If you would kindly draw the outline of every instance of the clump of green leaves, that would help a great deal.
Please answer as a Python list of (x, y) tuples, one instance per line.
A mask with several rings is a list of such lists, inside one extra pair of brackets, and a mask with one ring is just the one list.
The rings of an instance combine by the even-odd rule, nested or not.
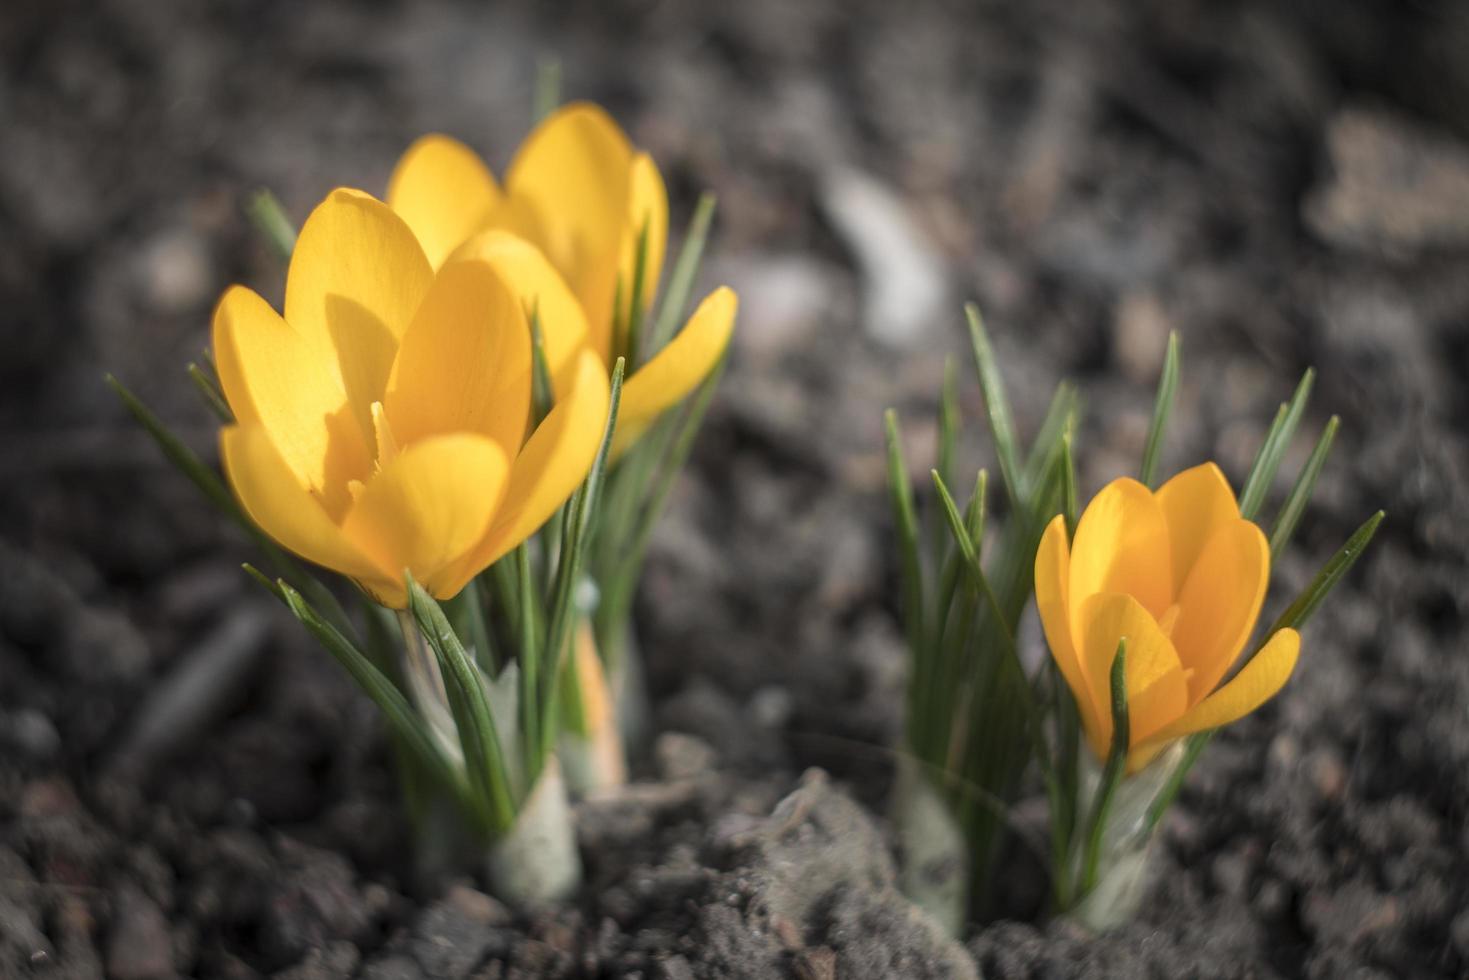
[[(899, 534), (904, 618), (912, 662), (907, 695), (904, 751), (917, 761), (919, 774), (946, 802), (965, 840), (976, 901), (983, 905), (998, 848), (1043, 718), (1016, 648), (1019, 621), (1032, 592), (1035, 549), (1047, 520), (1075, 496), (1070, 444), (1080, 407), (1073, 385), (1058, 385), (1042, 427), (1028, 447), (1020, 442), (993, 349), (976, 306), (967, 309), (972, 350), (1001, 475), (1004, 503), (1001, 516), (990, 515), (987, 471), (980, 470), (962, 508), (953, 494), (955, 446), (960, 429), (955, 370), (947, 365), (938, 421), (938, 465), (930, 474), (936, 505), (924, 530), (901, 447), (897, 414), (889, 409), (886, 420), (889, 486)], [(988, 530), (993, 545), (984, 547)]]
[[(1116, 653), (1110, 674), (1111, 750), (1100, 767), (1084, 743), (1076, 702), (1053, 658), (1042, 657), (1038, 669), (1027, 672), (1015, 645), (1019, 619), (1032, 593), (1037, 544), (1045, 525), (1058, 514), (1064, 515), (1068, 535), (1075, 533), (1079, 513), (1072, 443), (1080, 412), (1075, 390), (1063, 381), (1035, 441), (1022, 453), (991, 345), (975, 308), (968, 309), (971, 342), (1005, 493), (1006, 519), (985, 550), (987, 478), (983, 469), (962, 509), (950, 489), (958, 416), (953, 367), (947, 370), (939, 409), (938, 467), (931, 473), (935, 506), (927, 534), (920, 522), (892, 411), (886, 418), (891, 499), (897, 519), (905, 626), (912, 657), (904, 747), (925, 781), (899, 780), (897, 816), (901, 832), (906, 813), (924, 813), (902, 799), (926, 788), (940, 795), (967, 848), (975, 910), (982, 916), (1008, 809), (1031, 772), (1045, 788), (1050, 810), (1050, 860), (1055, 908), (1103, 929), (1129, 918), (1146, 884), (1146, 845), (1214, 731), (1200, 732), (1175, 743), (1138, 772), (1127, 774), (1129, 731), (1125, 636)], [(1336, 416), (1328, 421), (1272, 521), (1261, 516), (1271, 486), (1306, 411), (1315, 373), (1308, 370), (1265, 436), (1239, 498), (1241, 516), (1265, 526), (1273, 558), (1284, 552), (1304, 512), (1340, 425)], [(1378, 511), (1364, 523), (1265, 631), (1254, 652), (1283, 627), (1300, 628), (1361, 555), (1384, 516)], [(1160, 458), (1180, 379), (1179, 339), (1171, 335), (1139, 471), (1140, 482), (1156, 489)], [(952, 928), (966, 909), (934, 908)], [(962, 902), (962, 891), (939, 892), (940, 904)]]

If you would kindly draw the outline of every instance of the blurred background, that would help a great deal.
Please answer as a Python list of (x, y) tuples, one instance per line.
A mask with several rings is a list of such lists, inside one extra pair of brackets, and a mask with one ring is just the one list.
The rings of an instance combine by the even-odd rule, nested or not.
[[(927, 976), (965, 963), (997, 976), (1453, 976), (1469, 968), (1469, 662), (1464, 658), (1466, 373), (1469, 361), (1469, 7), (1451, 2), (860, 2), (354, 3), (9, 0), (0, 11), (0, 976), (272, 976), (739, 976)], [(271, 187), (297, 222), (335, 185), (382, 193), (395, 159), (418, 134), (442, 130), (476, 147), (500, 173), (529, 126), (537, 62), (560, 59), (564, 96), (602, 102), (664, 169), (677, 230), (703, 188), (720, 198), (706, 281), (734, 285), (742, 305), (730, 372), (654, 546), (639, 619), (662, 737), (636, 767), (642, 795), (580, 813), (591, 878), (576, 907), (516, 920), (466, 881), (444, 896), (412, 888), (389, 762), (370, 706), (237, 566), (252, 553), (127, 419), (101, 377), (114, 372), (200, 451), (214, 454), (215, 430), (183, 371), (206, 347), (212, 303), (234, 281), (279, 302), (284, 274), (241, 213), (250, 190)], [(960, 356), (967, 470), (990, 463), (977, 387), (963, 353), (962, 301), (985, 310), (1023, 433), (1033, 433), (1058, 379), (1076, 378), (1087, 402), (1079, 459), (1084, 495), (1137, 466), (1168, 330), (1181, 332), (1184, 376), (1164, 471), (1214, 457), (1238, 486), (1277, 407), (1309, 364), (1320, 372), (1312, 411), (1276, 487), (1279, 500), (1329, 414), (1342, 416), (1341, 435), (1274, 595), (1288, 597), (1374, 508), (1390, 514), (1371, 553), (1307, 632), (1302, 668), (1280, 699), (1215, 741), (1158, 841), (1161, 882), (1140, 923), (1093, 943), (1039, 918), (1042, 872), (1020, 858), (1006, 921), (976, 925), (964, 948), (928, 949), (877, 896), (804, 906), (795, 941), (728, 896), (775, 885), (762, 859), (728, 847), (817, 765), (852, 799), (850, 841), (881, 834), (904, 667), (881, 449), (881, 409), (899, 407), (915, 475), (932, 465), (935, 397), (946, 356)]]

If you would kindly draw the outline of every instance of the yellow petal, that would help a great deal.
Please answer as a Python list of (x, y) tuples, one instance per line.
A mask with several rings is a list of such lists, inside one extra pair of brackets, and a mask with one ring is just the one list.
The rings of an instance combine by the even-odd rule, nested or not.
[(231, 287), (220, 300), (213, 317), (213, 345), (223, 390), (238, 423), (263, 429), (297, 482), (319, 493), (333, 518), (340, 518), (348, 505), (347, 481), (364, 478), (372, 461), (361, 429), (347, 407), (346, 396), (334, 364), (306, 342), (260, 296), (243, 287)]
[(282, 547), (312, 562), (354, 578), (373, 578), (385, 573), (369, 556), (353, 545), (315, 497), (291, 469), (264, 429), (254, 425), (233, 425), (221, 430), (221, 455), (227, 477), (245, 511), (251, 520)]
[(1194, 733), (1226, 725), (1250, 713), (1279, 692), (1291, 675), (1298, 659), (1300, 642), (1299, 634), (1293, 629), (1285, 628), (1276, 632), (1269, 641), (1229, 682), (1174, 721), (1155, 732), (1149, 742), (1159, 744)]
[(1080, 716), (1090, 739), (1100, 738), (1100, 728), (1093, 694), (1083, 673), (1072, 636), (1069, 606), (1069, 582), (1070, 551), (1064, 515), (1057, 515), (1046, 528), (1037, 551), (1035, 567), (1035, 592), (1037, 608), (1050, 650), (1075, 699)]
[(1134, 746), (1180, 716), (1187, 709), (1187, 686), (1175, 650), (1147, 610), (1134, 597), (1118, 594), (1095, 595), (1083, 602), (1081, 618), (1084, 624), (1083, 647), (1085, 670), (1099, 716), (1100, 744), (1093, 744), (1100, 758), (1105, 758), (1112, 735), (1110, 696), (1110, 673), (1120, 639), (1127, 638), (1125, 674), (1129, 712), (1129, 740)]
[(568, 396), (561, 399), (532, 435), (512, 466), (508, 490), (490, 531), (454, 572), (465, 580), (506, 554), (541, 527), (585, 479), (599, 449), (609, 410), (609, 385), (606, 370), (593, 352), (584, 350), (579, 356), (576, 380)]
[(509, 459), (518, 453), (525, 436), (531, 401), (532, 361), (530, 333), (520, 301), (492, 265), (480, 259), (457, 256), (442, 268), (401, 343), (384, 407), (399, 445), (410, 445), (430, 436), (461, 432), (478, 433), (495, 441)]
[(397, 345), (432, 282), (432, 270), (411, 230), (390, 208), (365, 193), (341, 188), (332, 192), (312, 213), (302, 228), (290, 263), (285, 294), (285, 319), (311, 348), (332, 359), (362, 431), (371, 431), (370, 404), (383, 400)]
[(538, 312), (547, 362), (557, 397), (565, 397), (574, 381), (578, 354), (588, 343), (588, 322), (579, 301), (540, 250), (528, 240), (504, 230), (497, 229), (474, 236), (460, 248), (454, 258), (473, 258), (485, 261), (498, 270), (503, 280), (517, 294), (524, 310)]
[[(1100, 593), (1120, 593), (1134, 596), (1155, 619), (1161, 617), (1173, 602), (1173, 585), (1167, 526), (1152, 493), (1139, 482), (1124, 477), (1107, 485), (1088, 505), (1078, 523), (1071, 550), (1070, 599), (1074, 617), (1087, 597)], [(1083, 634), (1082, 624), (1073, 619), (1074, 636)]]
[(478, 155), (459, 141), (440, 134), (429, 134), (418, 139), (400, 158), (389, 181), (386, 203), (411, 227), (431, 265), (437, 269), (460, 244), (486, 225), (501, 196), (494, 177)]
[(1186, 669), (1193, 671), (1189, 679), (1190, 703), (1195, 704), (1212, 691), (1239, 655), (1252, 632), (1268, 586), (1270, 565), (1269, 545), (1259, 527), (1249, 521), (1238, 518), (1215, 529), (1179, 593), (1179, 614), (1172, 635), (1173, 643)]
[(344, 533), (362, 550), (373, 555), (378, 565), (395, 571), (392, 590), (373, 588), (379, 601), (401, 608), (406, 602), (401, 574), (405, 569), (437, 599), (451, 598), (464, 583), (450, 574), (457, 562), (479, 542), (492, 520), (506, 490), (508, 465), (505, 453), (495, 442), (478, 434), (458, 433), (431, 437), (408, 447), (366, 483), (343, 526)]
[(1240, 517), (1238, 504), (1225, 476), (1214, 463), (1208, 462), (1176, 474), (1157, 491), (1156, 496), (1168, 526), (1174, 579), (1180, 589), (1210, 539), (1219, 527)]
[(620, 265), (622, 280), (630, 285), (635, 281), (639, 239), (646, 226), (647, 232), (642, 301), (645, 308), (650, 307), (655, 299), (663, 264), (668, 230), (668, 202), (666, 189), (661, 174), (651, 156), (644, 152), (637, 152), (633, 158), (630, 175), (628, 218)]
[(703, 300), (680, 332), (646, 364), (624, 383), (612, 449), (613, 457), (619, 456), (638, 439), (662, 412), (679, 402), (702, 382), (723, 356), (731, 335), (738, 304), (737, 295), (727, 287), (720, 287)]
[(633, 151), (624, 133), (603, 109), (587, 103), (570, 103), (549, 116), (526, 138), (511, 164), (506, 179), (507, 196), (518, 203), (512, 209), (534, 213), (535, 220), (523, 223), (538, 227), (537, 242), (581, 300), (594, 331), (610, 328), (613, 295), (627, 217)]

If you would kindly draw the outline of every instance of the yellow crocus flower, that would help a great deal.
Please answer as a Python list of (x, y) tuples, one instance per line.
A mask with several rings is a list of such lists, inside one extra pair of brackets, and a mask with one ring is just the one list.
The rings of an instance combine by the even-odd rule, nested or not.
[(437, 598), (453, 597), (477, 573), (536, 531), (585, 478), (597, 451), (610, 407), (607, 373), (594, 354), (584, 353), (566, 370), (565, 395), (532, 434), (527, 432), (532, 394), (531, 345), (523, 304), (493, 264), (473, 255), (457, 257), (434, 270), (408, 225), (385, 204), (360, 191), (337, 189), (317, 207), (303, 226), (288, 270), (283, 316), (252, 290), (236, 285), (223, 294), (214, 314), (213, 341), (223, 391), (236, 420), (220, 434), (226, 474), (246, 512), (273, 540), (304, 558), (353, 578), (378, 601), (397, 608), (405, 606), (405, 570)]
[(1069, 543), (1064, 517), (1056, 516), (1043, 535), (1035, 562), (1035, 591), (1038, 610), (1053, 657), (1073, 693), (1089, 744), (1099, 759), (1106, 760), (1112, 738), (1110, 671), (1120, 640), (1126, 638), (1125, 676), (1129, 711), (1128, 772), (1138, 771), (1174, 739), (1236, 721), (1276, 694), (1291, 674), (1299, 653), (1299, 635), (1292, 629), (1280, 629), (1230, 681), (1219, 686), (1252, 634), (1269, 581), (1270, 551), (1260, 527), (1241, 517), (1236, 498), (1219, 468), (1208, 462), (1174, 476), (1155, 493), (1133, 479), (1118, 479), (1107, 486), (1088, 504)]
[[(647, 306), (655, 299), (667, 241), (668, 205), (663, 179), (648, 153), (637, 151), (606, 111), (587, 103), (570, 103), (549, 116), (526, 138), (511, 163), (502, 189), (475, 151), (449, 137), (435, 133), (420, 138), (403, 154), (390, 178), (387, 201), (415, 232), (427, 256), (436, 266), (468, 249), (507, 267), (506, 278), (528, 308), (541, 310), (547, 354), (560, 397), (562, 366), (576, 349), (592, 349), (610, 369), (613, 353), (613, 310), (619, 282), (628, 289), (634, 281), (639, 239), (647, 231), (642, 301)], [(661, 412), (680, 401), (708, 375), (727, 347), (737, 306), (734, 293), (723, 286), (704, 300), (677, 336), (628, 379), (623, 392), (613, 453), (621, 454)], [(534, 256), (508, 242), (517, 238), (534, 246)], [(549, 306), (562, 312), (553, 322), (545, 313)]]

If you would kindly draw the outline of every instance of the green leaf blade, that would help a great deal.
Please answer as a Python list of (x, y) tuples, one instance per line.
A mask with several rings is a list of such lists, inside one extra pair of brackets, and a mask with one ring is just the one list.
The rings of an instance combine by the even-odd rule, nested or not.
[(1176, 331), (1170, 331), (1163, 368), (1158, 387), (1151, 421), (1140, 471), (1140, 481), (1151, 489), (1157, 489), (1158, 482), (1157, 473), (1163, 441), (1175, 402), (1180, 370), (1179, 351), (1179, 340)]
[(1315, 371), (1309, 367), (1304, 373), (1290, 401), (1282, 405), (1260, 448), (1240, 496), (1240, 515), (1249, 520), (1253, 520), (1263, 504), (1294, 433), (1302, 418), (1314, 383)]
[(1003, 480), (1008, 495), (1017, 512), (1022, 512), (1024, 495), (1020, 483), (1021, 474), (1015, 429), (1009, 402), (1005, 394), (1002, 376), (978, 307), (970, 302), (965, 308), (972, 348)]
[(244, 203), (247, 217), (275, 256), (283, 263), (288, 263), (292, 256), (297, 241), (298, 233), (281, 203), (269, 189), (261, 188), (253, 192)]
[(915, 656), (923, 658), (926, 633), (924, 623), (925, 616), (923, 605), (924, 589), (920, 545), (920, 530), (900, 438), (897, 411), (888, 408), (884, 416), (889, 494), (895, 517), (899, 539), (902, 586), (904, 596), (903, 611), (910, 649)]
[(464, 757), (467, 776), (481, 809), (487, 813), (490, 831), (497, 834), (509, 829), (514, 820), (516, 809), (510, 787), (510, 778), (482, 675), (459, 639), (442, 608), (411, 576), (405, 577), (411, 618), (434, 653), (438, 661)]
[[(450, 761), (439, 748), (432, 734), (400, 690), (353, 643), (317, 612), (297, 590), (282, 579), (272, 583), (263, 581), (286, 605), (307, 630), (347, 672), (360, 689), (373, 701), (404, 745), (447, 786), (459, 792), (463, 790), (462, 779)], [(258, 572), (248, 567), (248, 571), (262, 579)]]
[(706, 246), (716, 207), (716, 196), (706, 191), (700, 196), (686, 233), (667, 288), (660, 305), (646, 349), (648, 359), (655, 356), (676, 334), (686, 311)]
[(1281, 628), (1301, 628), (1334, 588), (1352, 568), (1370, 543), (1386, 513), (1380, 509), (1358, 527), (1345, 544), (1328, 560), (1311, 582), (1277, 619), (1266, 633), (1265, 642)]
[(1317, 480), (1332, 446), (1339, 424), (1339, 416), (1332, 416), (1325, 427), (1279, 514), (1271, 532), (1270, 547), (1272, 560), (1277, 560), (1286, 548), (1311, 497)]

